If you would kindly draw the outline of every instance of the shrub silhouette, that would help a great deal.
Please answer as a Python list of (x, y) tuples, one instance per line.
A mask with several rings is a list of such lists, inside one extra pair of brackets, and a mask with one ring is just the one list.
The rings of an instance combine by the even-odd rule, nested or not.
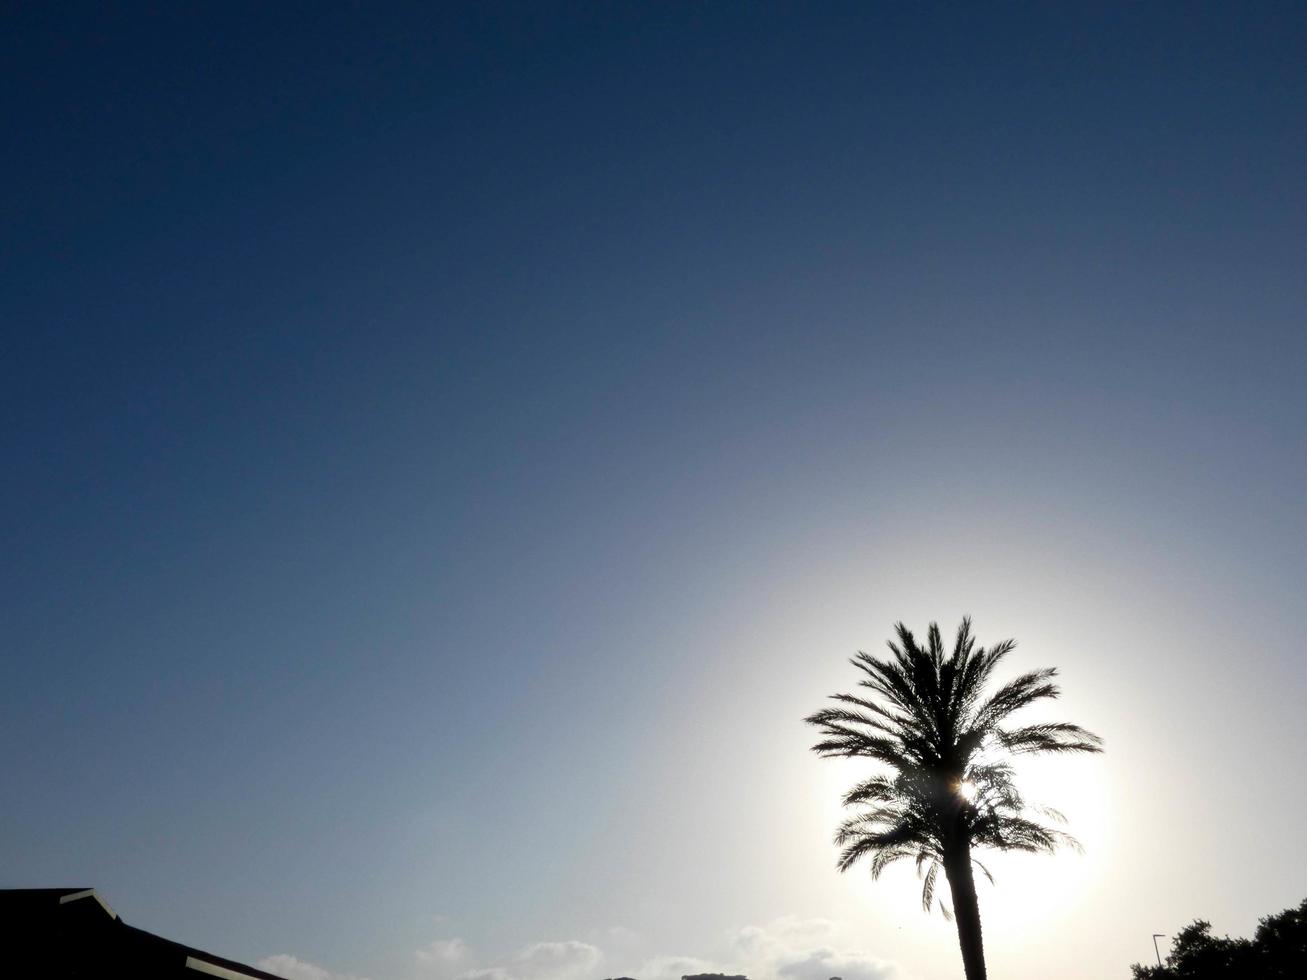
[(1307, 898), (1299, 906), (1261, 919), (1253, 939), (1211, 936), (1208, 921), (1197, 920), (1177, 934), (1170, 954), (1162, 966), (1133, 965), (1132, 972), (1134, 980), (1258, 980), (1296, 980), (1307, 975)]

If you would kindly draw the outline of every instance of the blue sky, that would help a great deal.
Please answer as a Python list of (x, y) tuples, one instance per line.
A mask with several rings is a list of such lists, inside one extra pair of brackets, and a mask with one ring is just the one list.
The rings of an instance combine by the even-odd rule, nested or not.
[[(673, 956), (795, 980), (949, 977), (957, 971), (949, 925), (921, 915), (909, 872), (873, 887), (835, 873), (829, 835), (842, 776), (808, 755), (801, 717), (852, 679), (844, 657), (880, 645), (894, 623), (974, 616), (982, 641), (1017, 636), (1021, 666), (1062, 666), (1066, 715), (1105, 735), (1109, 751), (1060, 784), (1081, 805), (1088, 854), (1019, 867), (981, 898), (991, 961), (1015, 978), (1123, 975), (1165, 933), (1200, 915), (1233, 932), (1302, 898), (1301, 787), (1303, 666), (1298, 627), (1306, 552), (1304, 324), (1306, 17), (1291, 5), (958, 6), (790, 5), (221, 5), (202, 9), (31, 5), (6, 12), (0, 396), (2, 581), (0, 885), (96, 885), (131, 923), (249, 962), (280, 954), (337, 974), (408, 980), (496, 969), (518, 980), (679, 977)], [(1223, 850), (1228, 827), (1255, 820), (1265, 837), (1237, 854)]]

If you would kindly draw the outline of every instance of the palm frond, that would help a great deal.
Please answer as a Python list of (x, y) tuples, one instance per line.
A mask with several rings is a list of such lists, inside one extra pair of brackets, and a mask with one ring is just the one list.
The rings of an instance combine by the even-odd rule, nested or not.
[(1046, 668), (1024, 674), (1006, 684), (976, 710), (974, 727), (983, 729), (996, 725), (1014, 712), (1042, 699), (1059, 697), (1060, 689), (1050, 681), (1057, 673), (1057, 668)]
[[(812, 750), (823, 756), (868, 758), (889, 769), (858, 782), (843, 795), (843, 804), (853, 811), (836, 829), (837, 867), (844, 872), (866, 859), (875, 878), (895, 861), (913, 857), (922, 885), (923, 909), (935, 904), (951, 919), (952, 912), (937, 896), (940, 867), (947, 869), (945, 854), (971, 853), (972, 847), (1047, 853), (1061, 846), (1080, 847), (1073, 836), (1035, 819), (1036, 815), (1064, 823), (1057, 810), (1028, 806), (1018, 789), (1010, 757), (1027, 754), (1101, 752), (1102, 739), (1077, 725), (1055, 722), (1001, 728), (1012, 714), (1038, 701), (1059, 696), (1053, 667), (1024, 673), (985, 696), (995, 671), (1016, 646), (1010, 639), (986, 648), (977, 645), (969, 618), (963, 618), (949, 650), (937, 625), (931, 623), (922, 643), (903, 623), (896, 624), (886, 658), (859, 652), (850, 662), (860, 671), (859, 693), (832, 695), (833, 703), (804, 719), (820, 731)], [(973, 864), (992, 882), (988, 868), (972, 856)]]
[(923, 910), (929, 912), (933, 900), (937, 878), (938, 871), (940, 866), (938, 862), (931, 862), (929, 868), (925, 874), (923, 879), (922, 902)]
[(896, 790), (894, 780), (882, 775), (871, 777), (856, 784), (842, 797), (842, 804), (847, 807), (857, 804), (864, 804), (890, 801), (895, 798)]
[(993, 729), (994, 735), (1008, 752), (1014, 755), (1048, 753), (1085, 752), (1102, 752), (1103, 741), (1100, 737), (1076, 725), (1068, 723), (1043, 723), (1014, 729), (1006, 731), (997, 727)]
[(872, 857), (870, 868), (872, 879), (879, 878), (885, 868), (892, 863), (901, 859), (912, 856), (912, 847), (891, 846), (878, 849)]

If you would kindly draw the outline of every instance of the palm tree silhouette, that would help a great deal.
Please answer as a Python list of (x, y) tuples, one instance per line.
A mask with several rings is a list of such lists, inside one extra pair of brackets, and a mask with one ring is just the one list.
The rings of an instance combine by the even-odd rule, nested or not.
[(986, 980), (984, 951), (973, 864), (992, 881), (988, 871), (972, 854), (978, 848), (1050, 853), (1063, 844), (1080, 847), (1073, 837), (1033, 818), (1040, 815), (1064, 823), (1058, 811), (1026, 805), (1014, 782), (1010, 756), (1041, 753), (1100, 752), (1101, 738), (1068, 722), (1007, 727), (1007, 719), (1022, 707), (1059, 696), (1054, 667), (1022, 674), (985, 698), (985, 688), (995, 668), (1016, 645), (1009, 639), (986, 649), (976, 647), (969, 618), (963, 618), (950, 655), (946, 656), (938, 625), (931, 623), (924, 648), (901, 622), (896, 625), (888, 659), (878, 659), (860, 651), (850, 662), (865, 675), (858, 683), (871, 695), (833, 694), (838, 706), (823, 709), (806, 718), (823, 736), (812, 749), (823, 757), (863, 757), (885, 764), (892, 772), (857, 783), (843, 798), (844, 805), (858, 811), (839, 826), (834, 842), (842, 848), (837, 868), (843, 872), (868, 857), (873, 879), (898, 858), (914, 858), (923, 882), (922, 907), (930, 910), (941, 865), (948, 880), (966, 980)]

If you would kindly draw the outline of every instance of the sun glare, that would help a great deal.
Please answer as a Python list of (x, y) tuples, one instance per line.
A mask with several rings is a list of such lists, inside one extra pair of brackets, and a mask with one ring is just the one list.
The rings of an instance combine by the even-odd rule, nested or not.
[[(976, 876), (986, 928), (996, 942), (1017, 941), (1033, 926), (1068, 915), (1068, 908), (1086, 899), (1112, 845), (1112, 808), (1108, 783), (1097, 759), (1023, 758), (1016, 762), (1016, 784), (1029, 804), (1054, 806), (1068, 818), (1065, 826), (1035, 812), (1034, 818), (1066, 829), (1084, 844), (1083, 855), (1065, 847), (1053, 855), (994, 852), (983, 848), (975, 855), (995, 876), (993, 886), (979, 870)], [(821, 803), (812, 831), (826, 836), (851, 812), (840, 805), (840, 796), (858, 781), (882, 770), (866, 761), (840, 759), (814, 773), (817, 783), (813, 791)], [(892, 903), (917, 900), (922, 883), (909, 862), (889, 870), (879, 882), (864, 871), (846, 876), (843, 886), (863, 901)], [(957, 785), (959, 795), (973, 802), (980, 788), (968, 780)], [(926, 918), (918, 925), (924, 929), (934, 928), (933, 920)]]
[[(979, 856), (995, 876), (995, 887), (982, 887), (982, 908), (988, 908), (996, 931), (1027, 929), (1031, 923), (1066, 914), (1066, 906), (1082, 900), (1102, 862), (1111, 837), (1110, 802), (1104, 778), (1095, 759), (1064, 760), (1065, 759), (1023, 759), (1018, 763), (1016, 779), (1023, 796), (1032, 804), (1053, 806), (1067, 817), (1065, 828), (1085, 846), (1084, 854), (1065, 847), (1055, 855), (1003, 854), (983, 853)], [(1039, 820), (1061, 827), (1056, 820), (1039, 816)], [(1037, 902), (1031, 900), (1032, 894), (1041, 896)]]

